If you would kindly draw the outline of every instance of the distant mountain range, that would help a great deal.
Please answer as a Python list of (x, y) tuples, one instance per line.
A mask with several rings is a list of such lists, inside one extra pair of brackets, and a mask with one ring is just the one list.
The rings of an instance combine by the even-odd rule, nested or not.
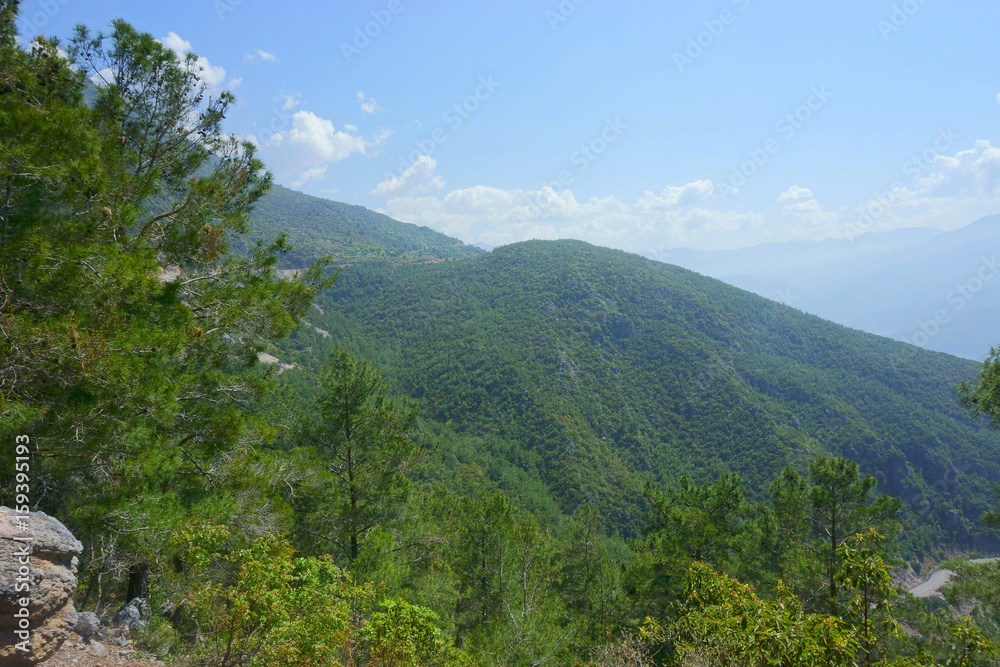
[(948, 232), (927, 228), (902, 229), (887, 233), (862, 235), (852, 241), (832, 240), (765, 244), (738, 250), (709, 252), (685, 249), (649, 254), (651, 258), (681, 266), (843, 325), (965, 358), (981, 360), (1000, 340), (1000, 216), (989, 216), (958, 230)]

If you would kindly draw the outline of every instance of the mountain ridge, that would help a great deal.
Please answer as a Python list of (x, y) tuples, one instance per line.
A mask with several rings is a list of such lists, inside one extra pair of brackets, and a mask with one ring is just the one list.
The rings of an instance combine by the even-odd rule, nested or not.
[(238, 242), (237, 250), (243, 250), (258, 239), (268, 243), (283, 232), (293, 249), (281, 257), (281, 269), (301, 269), (319, 257), (327, 256), (340, 265), (366, 261), (422, 262), (469, 257), (481, 254), (483, 250), (425, 227), (399, 221), (367, 208), (313, 196), (274, 184), (268, 193), (256, 203), (250, 225), (251, 233)]
[(705, 482), (724, 472), (739, 472), (758, 495), (785, 464), (801, 465), (818, 455), (848, 455), (876, 475), (883, 490), (903, 497), (918, 522), (917, 541), (947, 534), (958, 540), (975, 538), (979, 516), (989, 507), (991, 484), (1000, 478), (997, 442), (958, 403), (953, 387), (976, 374), (977, 364), (852, 330), (678, 267), (577, 241), (537, 241), (508, 245), (467, 261), (424, 265), (363, 264), (347, 268), (335, 286), (317, 300), (325, 315), (310, 320), (332, 334), (328, 341), (306, 331), (293, 337), (281, 354), (297, 364), (316, 367), (329, 347), (338, 342), (377, 361), (398, 390), (420, 400), (428, 416), (472, 434), (492, 433), (515, 443), (528, 465), (537, 468), (566, 512), (588, 501), (627, 531), (636, 525), (643, 482), (674, 483), (682, 474)]

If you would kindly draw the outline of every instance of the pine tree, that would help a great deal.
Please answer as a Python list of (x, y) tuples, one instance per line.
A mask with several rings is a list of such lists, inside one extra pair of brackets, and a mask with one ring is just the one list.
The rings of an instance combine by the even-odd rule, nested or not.
[(828, 459), (821, 457), (809, 465), (808, 478), (804, 478), (792, 468), (786, 468), (770, 489), (779, 526), (785, 538), (784, 555), (782, 559), (783, 577), (794, 585), (803, 599), (814, 607), (824, 607), (827, 612), (836, 617), (844, 595), (838, 584), (841, 571), (841, 547), (856, 534), (874, 529), (885, 537), (879, 546), (886, 555), (899, 528), (898, 519), (901, 501), (888, 495), (874, 496), (875, 479), (871, 475), (861, 474), (857, 463), (845, 458)]
[[(275, 273), (276, 254), (286, 247), (281, 239), (239, 257), (228, 251), (228, 238), (245, 233), (251, 207), (271, 183), (252, 146), (223, 134), (221, 124), (233, 99), (227, 92), (210, 98), (192, 54), (181, 60), (152, 37), (116, 20), (110, 35), (92, 35), (81, 27), (64, 55), (57, 41), (40, 39), (25, 50), (15, 42), (17, 1), (0, 0), (0, 310), (0, 437), (28, 433), (35, 449), (33, 502), (64, 520), (85, 543), (84, 581), (107, 574), (116, 581), (128, 574), (133, 595), (146, 592), (149, 561), (168, 558), (169, 532), (198, 514), (222, 519), (254, 511), (233, 501), (230, 492), (249, 483), (235, 463), (249, 446), (262, 441), (267, 429), (246, 412), (269, 379), (256, 357), (271, 341), (289, 333), (323, 281), (319, 264), (299, 280), (281, 280)], [(273, 518), (259, 512), (251, 520), (266, 525)], [(268, 507), (267, 498), (257, 498), (256, 507)]]
[(337, 346), (321, 378), (322, 396), (317, 407), (318, 418), (311, 439), (329, 474), (330, 487), (320, 491), (320, 496), (313, 499), (312, 516), (306, 517), (314, 537), (336, 546), (344, 557), (352, 561), (357, 557), (365, 537), (376, 527), (390, 528), (399, 518), (410, 491), (410, 483), (405, 474), (419, 461), (421, 449), (416, 439), (418, 408), (399, 404), (389, 394), (388, 386), (370, 360), (353, 358), (344, 348)]

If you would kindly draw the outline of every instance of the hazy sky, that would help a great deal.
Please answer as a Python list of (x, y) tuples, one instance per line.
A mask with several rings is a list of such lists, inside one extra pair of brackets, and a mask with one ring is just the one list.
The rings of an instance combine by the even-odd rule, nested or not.
[(496, 245), (531, 238), (574, 238), (635, 251), (684, 246), (711, 249), (790, 239), (819, 239), (923, 224), (951, 230), (1000, 210), (1000, 5), (993, 0), (843, 0), (836, 2), (737, 0), (642, 2), (591, 0), (478, 2), (390, 0), (360, 2), (205, 0), (142, 2), (118, 0), (23, 0), (21, 33), (67, 36), (77, 22), (102, 29), (120, 16), (178, 50), (189, 49), (204, 57), (206, 82), (232, 90), (240, 100), (226, 128), (256, 141), (279, 182), (314, 195), (359, 204), (474, 242)]

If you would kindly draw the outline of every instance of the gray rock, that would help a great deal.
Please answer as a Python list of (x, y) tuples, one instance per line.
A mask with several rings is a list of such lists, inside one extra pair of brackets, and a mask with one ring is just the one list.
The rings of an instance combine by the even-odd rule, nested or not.
[[(70, 635), (79, 620), (71, 597), (77, 586), (76, 571), (77, 557), (82, 551), (82, 545), (59, 521), (39, 511), (23, 515), (7, 507), (0, 507), (0, 665), (15, 667), (36, 664), (53, 654)], [(16, 634), (19, 620), (12, 615), (21, 608), (21, 600), (26, 600), (30, 630), (29, 653), (18, 650), (15, 644), (23, 640)], [(22, 590), (25, 584), (30, 584), (30, 590)]]
[(74, 630), (85, 642), (89, 642), (91, 637), (100, 629), (101, 622), (95, 613), (91, 612), (78, 613), (78, 619)]
[(130, 632), (140, 632), (145, 630), (146, 625), (143, 619), (149, 617), (150, 613), (149, 604), (145, 598), (134, 598), (119, 609), (112, 621), (112, 626), (121, 627)]
[(108, 649), (102, 644), (98, 641), (94, 640), (89, 643), (89, 652), (93, 655), (100, 658), (108, 657), (109, 653)]

